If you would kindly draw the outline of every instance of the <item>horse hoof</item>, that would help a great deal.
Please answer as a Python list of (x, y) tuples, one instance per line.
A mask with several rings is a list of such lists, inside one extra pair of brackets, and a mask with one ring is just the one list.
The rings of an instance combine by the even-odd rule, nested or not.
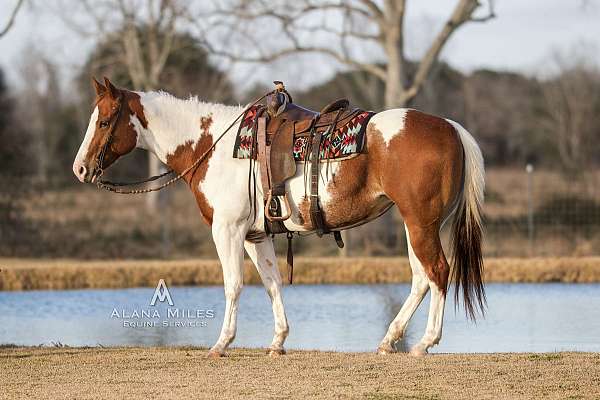
[(217, 359), (225, 356), (225, 353), (223, 352), (212, 350), (211, 350), (207, 353), (206, 358), (208, 358)]
[(382, 345), (378, 347), (377, 352), (378, 355), (386, 355), (393, 354), (397, 352), (397, 350), (392, 347), (394, 346), (388, 345)]
[(410, 350), (409, 354), (414, 357), (423, 357), (427, 355), (428, 354), (427, 349), (419, 346), (415, 346)]
[(286, 354), (286, 352), (283, 348), (281, 349), (269, 349), (267, 352), (268, 356), (275, 357), (281, 356)]

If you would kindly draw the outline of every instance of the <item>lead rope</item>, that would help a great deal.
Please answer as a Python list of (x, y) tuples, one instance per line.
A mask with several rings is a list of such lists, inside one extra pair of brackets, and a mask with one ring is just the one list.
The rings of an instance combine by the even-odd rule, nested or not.
[(196, 161), (182, 172), (159, 186), (152, 188), (125, 190), (119, 189), (116, 187), (133, 186), (153, 181), (161, 178), (167, 175), (174, 173), (174, 171), (170, 170), (158, 175), (156, 175), (141, 181), (129, 182), (122, 183), (116, 182), (112, 182), (98, 179), (104, 174), (101, 168), (96, 185), (99, 189), (103, 189), (118, 194), (140, 194), (158, 191), (168, 186), (181, 179), (194, 168), (194, 171), (209, 154), (215, 148), (217, 143), (224, 137), (237, 122), (242, 117), (246, 114), (248, 110), (272, 93), (274, 91), (270, 91), (254, 101), (241, 112), (234, 120), (221, 134), (214, 142), (209, 149), (204, 152)]

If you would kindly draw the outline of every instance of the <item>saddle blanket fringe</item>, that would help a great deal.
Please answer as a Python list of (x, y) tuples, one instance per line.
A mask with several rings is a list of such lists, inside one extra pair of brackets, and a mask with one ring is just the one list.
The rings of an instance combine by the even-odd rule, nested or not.
[[(365, 111), (355, 116), (345, 124), (332, 132), (327, 131), (323, 133), (320, 149), (320, 159), (339, 159), (348, 158), (354, 155), (361, 153), (364, 147), (366, 126), (369, 120), (374, 113)], [(257, 127), (256, 118), (260, 106), (257, 105), (249, 109), (244, 116), (237, 134), (232, 157), (241, 159), (256, 158), (256, 150), (254, 150), (254, 139)], [(293, 155), (295, 160), (299, 162), (307, 160), (310, 156), (309, 149), (310, 138), (306, 136), (294, 137)]]

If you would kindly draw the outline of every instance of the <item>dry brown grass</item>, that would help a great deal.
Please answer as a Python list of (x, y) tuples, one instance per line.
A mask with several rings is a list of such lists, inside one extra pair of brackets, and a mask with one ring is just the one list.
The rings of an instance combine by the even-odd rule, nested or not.
[[(222, 273), (219, 261), (203, 259), (160, 261), (154, 260), (104, 261), (0, 259), (0, 290), (68, 289), (99, 288), (153, 287), (160, 278), (166, 279), (170, 285), (222, 285)], [(360, 283), (365, 284), (410, 282), (411, 276), (407, 258), (314, 258), (302, 257), (296, 259), (294, 277), (295, 284), (343, 284)], [(579, 283), (600, 282), (600, 257), (580, 258), (538, 258), (524, 259), (518, 258), (486, 259), (486, 282), (558, 282)], [(244, 275), (246, 284), (260, 284), (260, 278), (250, 262), (246, 262)], [(280, 260), (280, 269), (285, 277), (285, 260)]]
[[(0, 256), (44, 258), (111, 259), (117, 258), (154, 259), (158, 258), (179, 259), (216, 257), (209, 227), (203, 223), (192, 195), (186, 187), (178, 184), (168, 189), (170, 200), (158, 216), (145, 210), (145, 196), (120, 196), (100, 191), (89, 185), (74, 185), (58, 190), (32, 190), (21, 197), (8, 192), (0, 196), (0, 210), (7, 210), (8, 220), (0, 220)], [(533, 185), (533, 206), (536, 213), (534, 241), (528, 242), (527, 217), (528, 204), (527, 175), (523, 169), (509, 168), (495, 168), (487, 171), (485, 214), (487, 223), (483, 251), (487, 257), (560, 256), (599, 256), (600, 237), (600, 171), (588, 172), (580, 179), (568, 179), (555, 171), (535, 171)], [(352, 256), (397, 256), (406, 254), (404, 231), (401, 225), (391, 224), (377, 225), (369, 224), (349, 231), (348, 247)], [(314, 235), (294, 241), (296, 254), (307, 256), (335, 256), (338, 250), (330, 237), (319, 239)], [(275, 244), (279, 252), (285, 252), (285, 236), (280, 235)], [(590, 200), (590, 205), (584, 209), (573, 203), (578, 200)], [(16, 203), (14, 211), (5, 206), (7, 197)], [(400, 223), (397, 211), (393, 210), (396, 220)], [(396, 243), (391, 237), (396, 235), (400, 238)], [(552, 202), (562, 198), (565, 202)], [(161, 230), (163, 221), (167, 229)]]
[[(517, 216), (526, 212), (528, 207), (528, 177), (524, 168), (494, 168), (486, 171), (486, 201), (484, 207), (486, 215), (491, 218)], [(597, 189), (600, 185), (600, 171), (592, 171), (587, 173), (578, 181), (567, 178), (558, 171), (536, 170), (533, 176), (533, 192), (534, 208), (549, 197), (559, 194), (568, 194), (576, 196), (585, 196), (600, 201), (600, 193)]]
[(86, 399), (191, 398), (208, 399), (243, 398), (300, 399), (311, 398), (334, 399), (341, 398), (364, 399), (548, 399), (596, 399), (600, 397), (600, 355), (595, 353), (497, 354), (458, 355), (432, 355), (419, 360), (403, 354), (382, 357), (374, 354), (301, 351), (291, 351), (286, 357), (268, 358), (262, 350), (232, 350), (229, 356), (221, 359), (205, 359), (205, 350), (190, 348), (94, 348), (82, 349), (56, 348), (0, 348), (0, 398)]

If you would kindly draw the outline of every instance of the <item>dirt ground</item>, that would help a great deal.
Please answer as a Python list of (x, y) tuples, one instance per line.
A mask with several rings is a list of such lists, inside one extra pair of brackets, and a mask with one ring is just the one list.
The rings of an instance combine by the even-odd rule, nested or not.
[(0, 349), (0, 398), (88, 399), (149, 398), (253, 398), (268, 399), (295, 398), (422, 399), (589, 399), (600, 399), (600, 353), (490, 354), (438, 354), (414, 359), (406, 354), (379, 356), (375, 354), (298, 351), (291, 351), (285, 356), (272, 358), (265, 355), (264, 350), (232, 349), (226, 358), (205, 359), (206, 350), (193, 348), (5, 348)]

